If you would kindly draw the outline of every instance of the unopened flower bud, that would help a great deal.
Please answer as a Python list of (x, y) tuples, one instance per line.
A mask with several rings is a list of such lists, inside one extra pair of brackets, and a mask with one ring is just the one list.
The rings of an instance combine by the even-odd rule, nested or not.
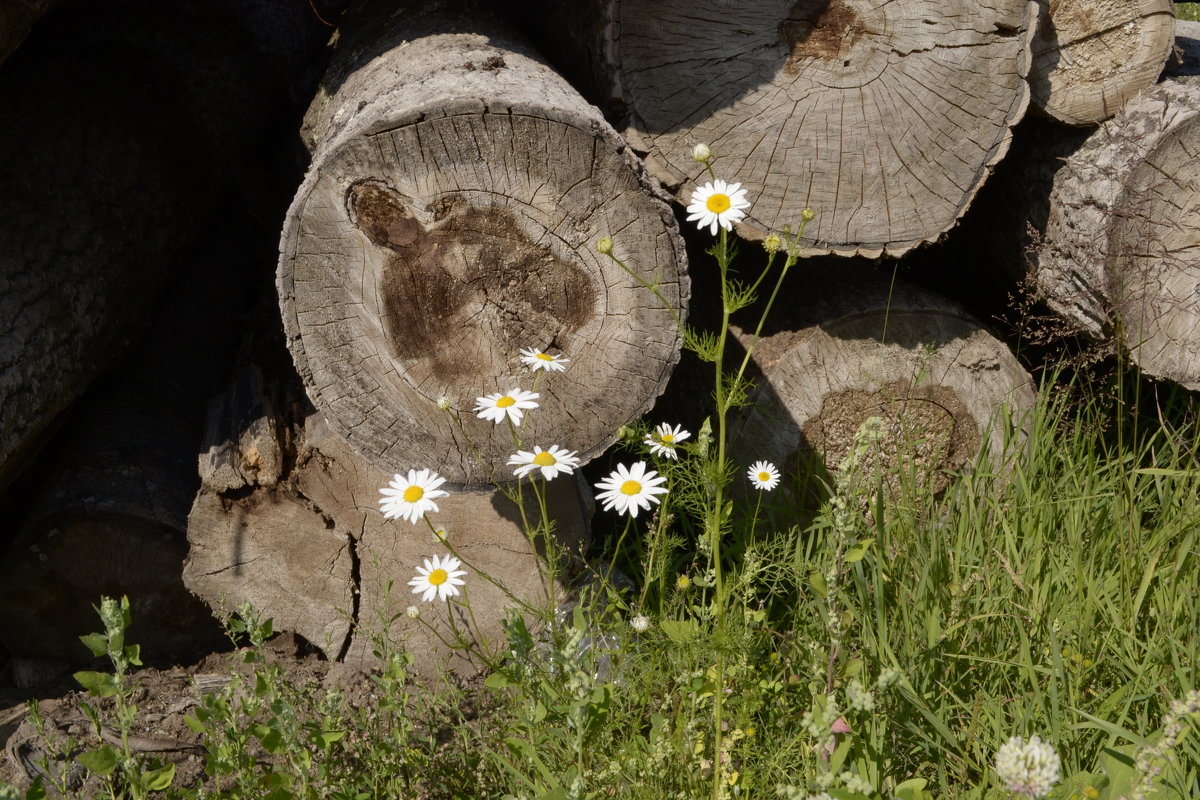
[(694, 145), (691, 156), (693, 161), (700, 163), (707, 163), (713, 156), (711, 149), (707, 144), (702, 143)]
[(609, 236), (604, 236), (597, 241), (596, 248), (599, 253), (605, 255), (611, 254), (613, 250), (613, 239)]
[(447, 396), (441, 396), (437, 402), (438, 407), (442, 410), (450, 410), (452, 406), (452, 400)]
[(418, 607), (413, 605), (409, 605), (406, 610), (406, 615), (411, 619), (417, 619), (420, 615), (420, 611)]
[(815, 216), (815, 214), (811, 208), (804, 208), (801, 213), (801, 217), (804, 222), (808, 222), (812, 220)]
[(772, 233), (766, 236), (763, 241), (763, 248), (769, 253), (776, 253), (783, 249), (783, 240), (778, 234)]

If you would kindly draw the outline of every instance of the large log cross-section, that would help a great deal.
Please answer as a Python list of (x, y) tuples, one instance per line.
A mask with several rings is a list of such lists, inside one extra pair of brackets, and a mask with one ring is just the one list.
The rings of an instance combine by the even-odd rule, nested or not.
[(804, 244), (819, 252), (899, 255), (950, 230), (1007, 149), (1011, 127), (1024, 115), (1030, 92), (1026, 83), (1036, 6), (1023, 0), (779, 0), (659, 0), (655, 2), (531, 0), (543, 22), (544, 42), (565, 69), (590, 55), (599, 64), (576, 75), (614, 115), (627, 118), (625, 134), (635, 148), (646, 152), (648, 167), (684, 201), (705, 170), (689, 158), (693, 145), (707, 142), (719, 157), (719, 176), (744, 183), (756, 200), (740, 232), (748, 235), (797, 225), (803, 208), (817, 211)]
[[(464, 8), (462, 3), (387, 6), (375, 2), (345, 27), (341, 51), (306, 119), (305, 134), (314, 147), (312, 167), (294, 199), (283, 233), (277, 283), (289, 347), (312, 400), (335, 430), (374, 465), (393, 472), (431, 466), (457, 485), (485, 484), (513, 450), (509, 431), (471, 415), (473, 397), (533, 385), (518, 352), (534, 347), (572, 360), (568, 373), (544, 374), (538, 385), (541, 408), (526, 419), (523, 431), (529, 443), (560, 444), (590, 459), (614, 441), (618, 427), (648, 410), (677, 362), (680, 336), (676, 318), (688, 295), (683, 246), (672, 212), (619, 136), (581, 96), (481, 8)], [(617, 239), (617, 250), (641, 276), (640, 282), (596, 251), (596, 241), (607, 234)], [(443, 396), (462, 414), (463, 430), (437, 404)], [(641, 283), (654, 283), (665, 304)]]

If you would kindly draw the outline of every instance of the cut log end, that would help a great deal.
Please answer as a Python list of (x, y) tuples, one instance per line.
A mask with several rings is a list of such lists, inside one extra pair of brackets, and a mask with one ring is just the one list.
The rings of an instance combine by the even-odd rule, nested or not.
[(705, 180), (705, 169), (690, 160), (691, 147), (700, 141), (712, 146), (719, 175), (747, 186), (753, 205), (738, 232), (752, 237), (798, 225), (804, 207), (816, 212), (803, 244), (813, 253), (899, 255), (923, 243), (933, 241), (955, 224), (1010, 143), (1010, 128), (1022, 117), (1028, 102), (1027, 69), (1036, 6), (1023, 0), (981, 0), (952, 15), (940, 4), (918, 0), (875, 4), (859, 0), (779, 0), (740, 4), (696, 3), (620, 4), (613, 48), (622, 102), (630, 114), (628, 138), (647, 153), (648, 167), (686, 203), (696, 182)]
[(1096, 337), (1117, 338), (1145, 374), (1171, 380), (1190, 388), (1200, 388), (1200, 242), (1193, 223), (1200, 208), (1200, 79), (1195, 77), (1163, 82), (1138, 96), (1092, 134), (1056, 174), (1045, 231), (1038, 254), (1037, 284), (1052, 308)]
[[(539, 392), (539, 408), (522, 421), (523, 437), (530, 443), (568, 447), (586, 460), (608, 448), (620, 426), (646, 412), (662, 391), (679, 354), (678, 315), (689, 294), (683, 243), (669, 206), (613, 129), (552, 71), (529, 56), (500, 29), (469, 34), (433, 34), (401, 45), (405, 32), (392, 21), (381, 29), (396, 43), (375, 44), (371, 62), (336, 66), (348, 75), (335, 94), (315, 103), (308, 116), (315, 147), (313, 164), (286, 221), (278, 276), (281, 307), (295, 364), (313, 401), (332, 427), (372, 464), (391, 473), (434, 467), (455, 487), (480, 487), (502, 478), (512, 446), (508, 428), (475, 418), (474, 398), (517, 388)], [(569, 358), (568, 373), (531, 373), (520, 352), (531, 348)], [(595, 250), (604, 235), (616, 239), (616, 253), (634, 274)], [(487, 26), (488, 14), (458, 24)], [(437, 28), (433, 18), (420, 17), (427, 29)]]
[(1052, 0), (1043, 6), (1038, 32), (1033, 45), (1033, 66), (1030, 73), (1032, 100), (1036, 108), (1059, 122), (1076, 126), (1097, 124), (1112, 117), (1132, 98), (1155, 83), (1167, 60), (1174, 42), (1175, 22), (1171, 0)]
[(971, 465), (985, 447), (999, 455), (1006, 431), (1033, 402), (1032, 381), (1006, 346), (954, 305), (913, 287), (891, 284), (868, 270), (842, 270), (838, 281), (816, 276), (817, 287), (793, 304), (795, 323), (762, 339), (753, 351), (759, 374), (753, 405), (743, 417), (733, 446), (735, 458), (747, 461), (764, 458), (781, 466), (801, 486), (814, 466), (834, 472), (854, 447), (858, 430), (872, 417), (879, 418), (880, 443), (863, 468), (879, 468), (889, 489), (908, 479), (933, 492), (944, 490), (951, 474)]

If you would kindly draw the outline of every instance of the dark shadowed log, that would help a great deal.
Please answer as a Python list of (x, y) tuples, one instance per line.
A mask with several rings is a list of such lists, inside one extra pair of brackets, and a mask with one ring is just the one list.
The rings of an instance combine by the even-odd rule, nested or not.
[(0, 4), (0, 66), (13, 53), (29, 33), (39, 19), (60, 4), (63, 0), (3, 0)]
[(563, 68), (590, 56), (603, 62), (577, 72), (613, 114), (627, 116), (626, 137), (636, 149), (647, 152), (647, 165), (684, 203), (705, 170), (689, 158), (694, 144), (707, 142), (718, 156), (718, 176), (744, 183), (754, 204), (740, 232), (753, 235), (798, 224), (801, 210), (810, 206), (818, 216), (807, 228), (806, 246), (820, 252), (898, 255), (951, 229), (1007, 147), (1012, 126), (1022, 117), (1028, 102), (1027, 71), (1036, 7), (1024, 0), (899, 0), (883, 3), (860, 0), (777, 0), (733, 3), (720, 0), (661, 0), (654, 3), (546, 0), (532, 3), (544, 32), (542, 45), (553, 50)]
[(195, 242), (230, 174), (226, 169), (253, 138), (270, 104), (255, 96), (254, 66), (238, 60), (236, 41), (219, 23), (215, 4), (196, 5), (140, 3), (72, 4), (45, 18), (0, 73), (0, 321), (0, 488), (25, 466), (57, 414), (69, 406), (90, 381), (117, 358), (145, 324), (155, 296)]
[(1184, 78), (1159, 84), (1128, 103), (1119, 114), (1094, 131), (1055, 173), (1045, 228), (1034, 266), (1037, 283), (1049, 306), (1093, 337), (1116, 337), (1144, 373), (1200, 390), (1200, 256), (1195, 221), (1200, 210), (1200, 78)]
[(93, 385), (44, 454), (50, 465), (17, 537), (0, 563), (0, 640), (15, 654), (79, 662), (92, 658), (76, 637), (94, 630), (99, 623), (92, 608), (101, 595), (129, 597), (133, 607), (137, 638), (148, 662), (195, 658), (219, 646), (225, 639), (207, 607), (187, 592), (182, 580), (187, 515), (198, 486), (194, 455), (203, 433), (207, 399), (223, 387), (241, 323), (237, 314), (246, 308), (253, 263), (247, 256), (248, 236), (244, 226), (225, 215), (171, 286), (159, 296), (155, 319), (127, 359)]
[(1042, 0), (1038, 32), (1033, 45), (1033, 64), (1030, 74), (1033, 104), (1050, 117), (1069, 125), (1095, 125), (1111, 117), (1133, 97), (1156, 82), (1169, 56), (1174, 39), (1174, 18), (1171, 0)]
[[(1005, 344), (951, 302), (868, 269), (846, 264), (830, 270), (818, 261), (792, 278), (788, 320), (759, 341), (752, 360), (759, 371), (753, 404), (736, 430), (732, 453), (741, 464), (763, 458), (775, 462), (790, 479), (803, 479), (812, 457), (832, 471), (848, 453), (860, 424), (873, 415), (884, 421), (883, 469), (893, 475), (909, 472), (935, 491), (945, 487), (946, 472), (968, 466), (986, 443), (994, 454), (1001, 451), (1005, 426), (996, 415), (1006, 410), (1019, 425), (1021, 412), (1033, 406), (1032, 381)], [(749, 339), (743, 331), (738, 337), (743, 346)]]
[[(426, 524), (384, 519), (378, 507), (379, 491), (393, 476), (369, 464), (328, 427), (321, 416), (312, 411), (289, 436), (295, 451), (285, 475), (271, 475), (265, 485), (254, 478), (238, 488), (205, 484), (195, 499), (189, 522), (190, 552), (184, 573), (188, 587), (215, 608), (231, 608), (244, 601), (274, 620), (275, 629), (297, 632), (332, 657), (365, 664), (372, 660), (372, 636), (387, 632), (395, 641), (406, 640), (420, 670), (429, 673), (450, 658), (450, 652), (419, 623), (404, 614), (407, 605), (419, 606), (423, 618), (449, 637), (444, 603), (422, 604), (406, 584), (424, 558), (448, 552)], [(504, 582), (509, 591), (524, 602), (545, 609), (550, 601), (541, 563), (522, 531), (518, 509), (496, 491), (457, 493), (437, 501), (440, 511), (429, 515), (435, 525), (446, 528), (449, 544), (468, 563), (467, 592), (482, 635), (493, 644), (501, 640), (499, 624), (513, 601), (475, 572), (480, 569)], [(558, 543), (577, 555), (586, 540), (588, 525), (576, 484), (569, 475), (548, 483), (548, 501)], [(241, 437), (240, 452), (262, 452), (277, 447), (275, 436), (262, 433), (282, 423), (264, 424), (248, 424), (261, 434)], [(468, 662), (456, 657), (454, 668), (468, 668)]]
[(472, 398), (518, 386), (529, 390), (533, 379), (519, 359), (520, 348), (538, 348), (570, 357), (570, 370), (540, 380), (541, 409), (526, 420), (526, 437), (568, 447), (590, 459), (610, 445), (619, 426), (643, 413), (660, 393), (678, 356), (679, 336), (672, 311), (594, 247), (608, 233), (617, 239), (617, 252), (675, 308), (685, 306), (688, 290), (682, 242), (668, 204), (652, 190), (636, 159), (597, 111), (480, 8), (428, 2), (370, 18), (360, 15), (344, 30), (341, 52), (308, 116), (306, 132), (315, 146), (312, 166), (289, 212), (282, 239), (278, 286), (289, 348), (312, 401), (334, 429), (371, 463), (390, 472), (431, 466), (459, 485), (483, 484), (488, 472), (471, 457), (461, 432), (436, 402), (445, 395), (464, 418), (465, 430), (487, 465), (501, 465), (512, 449), (508, 430), (473, 417)]

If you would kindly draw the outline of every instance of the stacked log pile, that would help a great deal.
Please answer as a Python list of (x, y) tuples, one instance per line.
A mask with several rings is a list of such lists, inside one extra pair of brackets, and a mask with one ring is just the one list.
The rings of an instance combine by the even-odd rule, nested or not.
[[(816, 212), (799, 245), (806, 256), (756, 353), (757, 396), (738, 426), (733, 457), (834, 467), (865, 417), (882, 416), (896, 441), (892, 468), (958, 469), (1000, 438), (1004, 420), (1032, 404), (1031, 379), (1006, 346), (956, 303), (894, 279), (908, 252), (978, 231), (977, 194), (1006, 198), (990, 229), (1004, 244), (985, 248), (1014, 277), (1030, 269), (1050, 306), (1094, 336), (1116, 338), (1146, 373), (1200, 389), (1194, 124), (1200, 86), (1182, 77), (1155, 85), (1175, 29), (1167, 0), (1128, 2), (997, 0), (794, 0), (655, 2), (515, 0), (502, 10), (482, 1), (397, 0), (362, 2), (340, 19), (327, 69), (308, 48), (282, 43), (265, 7), (236, 0), (259, 53), (276, 52), (274, 94), (303, 90), (303, 75), (324, 75), (277, 149), (301, 142), (308, 170), (286, 186), (291, 207), (276, 210), (242, 139), (252, 67), (233, 59), (230, 74), (186, 60), (152, 78), (96, 33), (74, 49), (90, 60), (71, 81), (27, 80), (62, 68), (36, 41), (77, 10), (69, 4), (47, 17), (0, 69), (0, 203), (0, 319), (0, 480), (37, 481), (36, 500), (5, 499), (24, 519), (0, 573), (0, 629), (25, 632), (3, 640), (9, 651), (70, 660), (63, 635), (51, 648), (32, 641), (64, 598), (26, 599), (70, 571), (58, 560), (95, 546), (120, 567), (109, 580), (77, 579), (74, 590), (178, 598), (185, 588), (218, 612), (248, 602), (334, 659), (369, 663), (373, 634), (407, 638), (430, 671), (448, 656), (435, 639), (453, 625), (442, 605), (409, 619), (407, 580), (421, 558), (452, 551), (511, 591), (473, 580), (469, 593), (486, 638), (495, 636), (508, 605), (551, 605), (564, 589), (544, 574), (539, 540), (497, 483), (511, 479), (512, 431), (472, 414), (473, 398), (518, 387), (540, 393), (519, 431), (525, 446), (560, 444), (589, 462), (608, 452), (620, 428), (655, 410), (679, 360), (684, 322), (707, 328), (705, 295), (694, 298), (678, 213), (705, 175), (691, 148), (709, 144), (718, 176), (743, 183), (754, 205), (735, 233), (753, 241)], [(76, 443), (33, 458), (55, 422), (158, 303), (164, 275), (193, 247), (230, 176), (279, 241), (277, 262), (246, 268), (274, 270), (274, 295), (255, 313), (239, 356), (220, 356), (220, 380), (194, 385), (170, 461), (186, 465), (145, 503), (123, 503), (107, 477), (125, 470), (145, 487), (168, 476), (152, 462), (173, 422), (122, 435), (144, 459), (94, 441), (74, 422), (62, 431)], [(437, 518), (450, 538), (380, 515), (379, 492), (392, 475), (428, 467), (449, 479)], [(567, 478), (549, 483), (556, 546), (582, 558), (590, 536), (590, 489)], [(529, 349), (569, 359), (568, 371), (531, 373), (519, 355)], [(168, 400), (139, 405), (121, 393), (88, 404), (138, 410), (132, 421), (147, 422)], [(169, 620), (158, 619), (147, 648), (179, 653)], [(227, 98), (240, 117), (185, 98)], [(627, 269), (595, 249), (609, 235)], [(54, 124), (66, 132), (33, 148), (36, 132)], [(172, 48), (158, 43), (147, 55), (162, 63)], [(130, 28), (171, 16), (158, 8)], [(1031, 102), (1047, 120), (1022, 122)], [(168, 617), (186, 602), (162, 599)], [(670, 402), (704, 404), (677, 391)]]

